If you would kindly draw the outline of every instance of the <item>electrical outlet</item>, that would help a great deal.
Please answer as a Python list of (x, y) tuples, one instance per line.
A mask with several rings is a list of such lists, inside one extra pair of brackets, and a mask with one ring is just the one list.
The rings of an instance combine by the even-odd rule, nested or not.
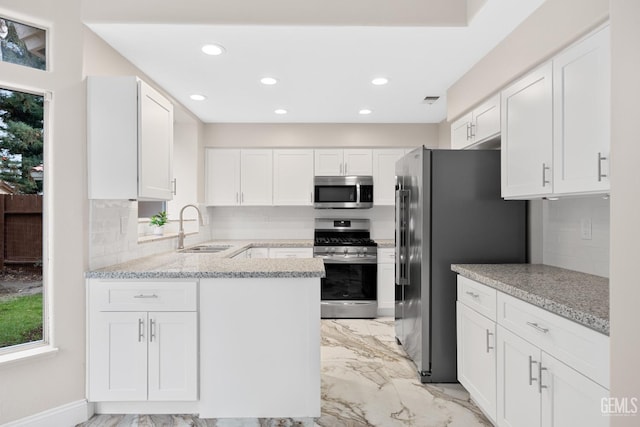
[(591, 240), (592, 238), (592, 223), (591, 218), (582, 218), (581, 221), (580, 225), (581, 239), (586, 240)]

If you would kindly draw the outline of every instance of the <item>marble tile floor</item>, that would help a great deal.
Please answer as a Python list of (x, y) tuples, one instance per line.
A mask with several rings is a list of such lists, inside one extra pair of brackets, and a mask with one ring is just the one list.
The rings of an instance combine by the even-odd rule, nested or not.
[(393, 427), (397, 426), (426, 427), (490, 427), (490, 423), (469, 399), (468, 393), (458, 384), (420, 384), (415, 367), (395, 340), (393, 318), (372, 320), (354, 319), (322, 320), (321, 354), (322, 368), (322, 413), (319, 419), (204, 419), (189, 415), (97, 415), (77, 427), (184, 427), (188, 426), (207, 427)]

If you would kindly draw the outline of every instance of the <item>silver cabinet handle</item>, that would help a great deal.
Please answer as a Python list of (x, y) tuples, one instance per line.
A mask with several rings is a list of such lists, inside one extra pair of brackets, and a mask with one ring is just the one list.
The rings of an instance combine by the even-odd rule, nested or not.
[(471, 140), (471, 130), (469, 121), (466, 125), (466, 136), (467, 142), (470, 138)]
[(158, 295), (156, 294), (137, 294), (139, 295), (135, 295), (134, 298), (139, 299), (153, 299), (158, 298)]
[(239, 203), (239, 194), (240, 193), (236, 192), (236, 203)]
[(469, 126), (470, 130), (470, 139), (471, 139), (475, 138), (474, 127), (476, 126), (472, 121)]
[(345, 161), (344, 166), (344, 175), (348, 175), (348, 165)]
[(241, 203), (244, 203), (244, 194), (243, 192), (239, 193), (241, 194)]
[(546, 371), (548, 369), (543, 367), (541, 362), (539, 362), (538, 365), (538, 390), (540, 394), (542, 393), (542, 389), (548, 388), (548, 386), (542, 384), (542, 371)]
[(546, 179), (546, 171), (551, 169), (550, 168), (550, 167), (545, 164), (547, 163), (543, 163), (542, 166), (542, 186), (544, 187), (551, 182)]
[(490, 345), (490, 337), (494, 335), (494, 334), (487, 329), (486, 332), (486, 353), (490, 353), (490, 349), (491, 350), (495, 348)]
[(537, 361), (533, 360), (532, 356), (529, 356), (529, 385), (533, 385), (533, 381), (537, 381), (538, 380), (537, 378), (533, 378), (533, 370), (532, 366), (533, 364), (537, 364)]
[(530, 326), (540, 332), (545, 333), (549, 332), (549, 330), (550, 329), (539, 326), (538, 323), (526, 322), (526, 324)]
[(470, 291), (466, 291), (466, 294), (470, 295), (473, 298), (479, 298), (480, 295), (477, 293), (472, 292)]
[(598, 161), (597, 165), (598, 175), (598, 182), (602, 181), (602, 177), (603, 178), (607, 177), (607, 175), (602, 173), (602, 162), (603, 160), (607, 160), (607, 157), (602, 156), (602, 152), (598, 152)]
[(155, 337), (155, 324), (156, 322), (152, 319), (150, 319), (149, 324), (149, 330), (150, 328), (149, 335), (149, 341), (152, 343)]
[(177, 194), (177, 180), (175, 177), (172, 181), (172, 187), (173, 185), (172, 194), (175, 195)]
[(343, 175), (343, 163), (340, 163), (339, 168), (339, 174), (342, 175)]
[(144, 323), (142, 318), (139, 318), (138, 321), (138, 342), (142, 342), (142, 341), (144, 337)]

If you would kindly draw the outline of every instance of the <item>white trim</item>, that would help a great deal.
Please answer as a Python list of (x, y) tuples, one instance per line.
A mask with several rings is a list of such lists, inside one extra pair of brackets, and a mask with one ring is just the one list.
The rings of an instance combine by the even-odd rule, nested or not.
[(18, 347), (20, 346), (10, 347), (13, 351), (0, 355), (0, 367), (4, 367), (10, 364), (14, 364), (19, 363), (52, 357), (56, 355), (59, 349), (48, 345), (41, 345), (37, 347), (21, 350)]
[(3, 427), (40, 427), (63, 426), (73, 426), (86, 421), (93, 415), (93, 405), (84, 400), (79, 400), (54, 408), (3, 425)]

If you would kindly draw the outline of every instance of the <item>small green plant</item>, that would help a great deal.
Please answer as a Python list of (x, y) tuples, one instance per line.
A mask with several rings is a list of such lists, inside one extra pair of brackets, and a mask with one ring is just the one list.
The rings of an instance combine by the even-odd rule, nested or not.
[(150, 224), (154, 226), (161, 227), (167, 223), (168, 219), (166, 211), (161, 211), (154, 215), (150, 218)]

